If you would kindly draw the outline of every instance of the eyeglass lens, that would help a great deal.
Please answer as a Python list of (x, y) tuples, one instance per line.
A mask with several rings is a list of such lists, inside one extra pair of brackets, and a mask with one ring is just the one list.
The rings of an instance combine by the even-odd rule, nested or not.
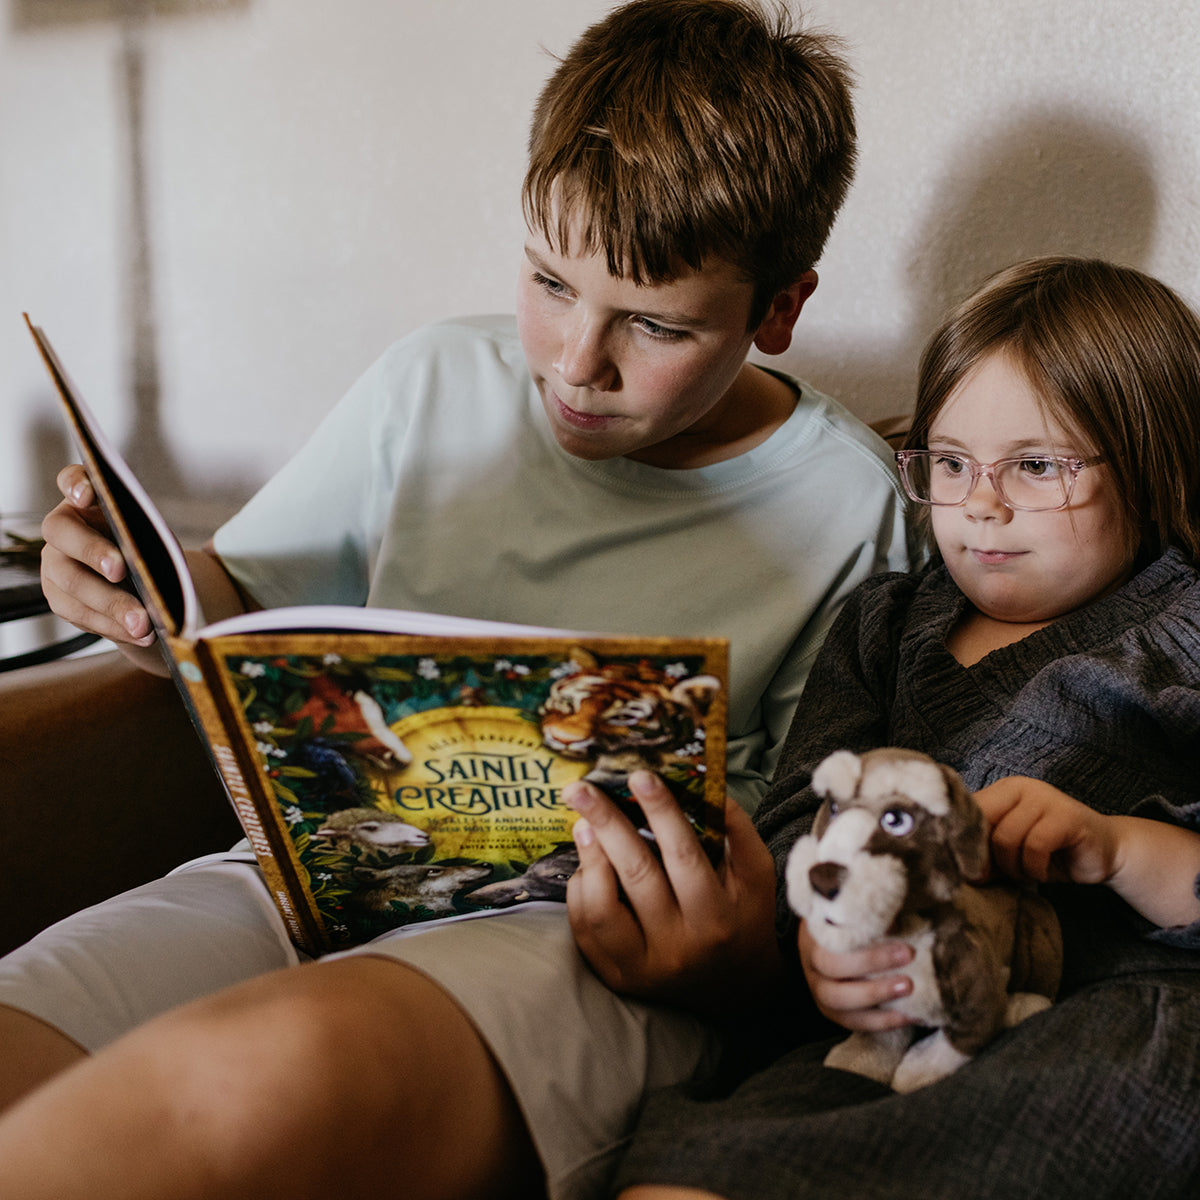
[(1074, 480), (1074, 472), (1069, 462), (1055, 458), (1033, 458), (1005, 460), (992, 465), (990, 472), (967, 460), (952, 455), (928, 453), (911, 456), (906, 465), (907, 480), (917, 498), (936, 504), (956, 505), (964, 502), (972, 492), (977, 476), (990, 473), (1001, 499), (1012, 506), (1028, 510), (1058, 509), (1069, 501)]

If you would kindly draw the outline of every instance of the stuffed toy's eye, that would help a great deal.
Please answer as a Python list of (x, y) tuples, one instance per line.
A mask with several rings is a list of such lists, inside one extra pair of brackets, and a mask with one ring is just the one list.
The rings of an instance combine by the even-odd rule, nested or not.
[(913, 815), (904, 809), (900, 808), (892, 808), (884, 812), (880, 819), (880, 827), (891, 836), (898, 837), (904, 837), (911, 833), (915, 823)]
[(830, 817), (836, 816), (838, 814), (840, 806), (836, 800), (830, 799), (827, 800), (828, 810)]

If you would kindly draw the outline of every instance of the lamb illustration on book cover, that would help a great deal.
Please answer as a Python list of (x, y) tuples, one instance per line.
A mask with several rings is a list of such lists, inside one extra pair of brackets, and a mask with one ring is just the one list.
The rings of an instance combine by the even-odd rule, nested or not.
[(625, 781), (640, 768), (654, 769), (668, 782), (714, 857), (722, 836), (706, 786), (706, 716), (721, 685), (703, 670), (703, 658), (599, 658), (581, 646), (555, 652), (544, 645), (529, 654), (437, 652), (338, 654), (257, 653), (226, 655), (225, 664), (267, 780), (331, 945), (352, 945), (398, 925), (541, 900), (562, 901), (577, 860), (570, 832), (576, 816), (562, 802), (563, 787), (584, 777), (608, 791), (643, 825)]

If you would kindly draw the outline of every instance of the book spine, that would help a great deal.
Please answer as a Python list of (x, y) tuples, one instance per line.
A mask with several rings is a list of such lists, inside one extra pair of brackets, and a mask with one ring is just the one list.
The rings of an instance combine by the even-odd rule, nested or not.
[(293, 943), (313, 956), (331, 948), (311, 898), (293, 864), (290, 839), (281, 828), (273, 797), (265, 791), (253, 758), (234, 713), (230, 711), (222, 680), (206, 645), (179, 638), (168, 639), (179, 684), (214, 766), (220, 777)]

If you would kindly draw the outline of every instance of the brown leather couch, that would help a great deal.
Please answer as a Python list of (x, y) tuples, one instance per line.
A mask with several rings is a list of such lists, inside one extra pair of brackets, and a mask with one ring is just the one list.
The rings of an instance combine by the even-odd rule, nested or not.
[(241, 835), (230, 805), (171, 681), (144, 675), (114, 651), (0, 673), (0, 938), (1, 954), (63, 916), (157, 876), (190, 857), (230, 846)]

